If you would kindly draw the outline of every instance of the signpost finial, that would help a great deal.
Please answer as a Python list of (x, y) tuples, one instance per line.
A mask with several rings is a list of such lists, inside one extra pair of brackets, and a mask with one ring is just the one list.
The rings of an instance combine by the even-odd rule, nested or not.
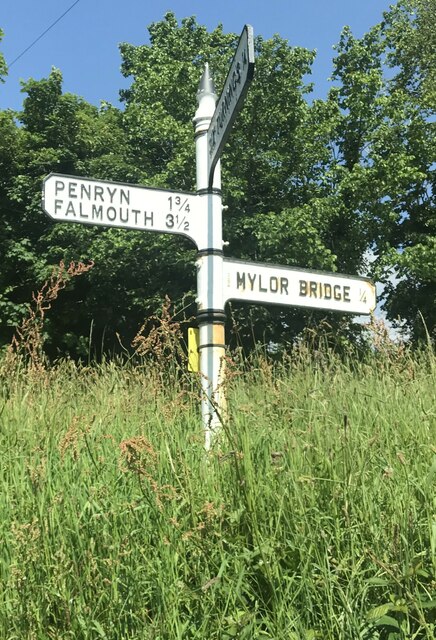
[(197, 97), (199, 101), (203, 96), (208, 95), (212, 95), (216, 101), (217, 96), (216, 95), (214, 83), (212, 77), (210, 73), (208, 61), (207, 63), (206, 61), (204, 70), (198, 88)]

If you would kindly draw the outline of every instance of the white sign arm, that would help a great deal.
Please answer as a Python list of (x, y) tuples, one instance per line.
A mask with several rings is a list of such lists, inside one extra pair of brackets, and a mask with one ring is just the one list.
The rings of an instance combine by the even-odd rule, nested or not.
[(223, 274), (224, 297), (226, 301), (233, 299), (260, 303), (313, 308), (366, 315), (372, 313), (376, 305), (375, 286), (368, 278), (317, 271), (309, 271), (283, 266), (224, 259)]
[(198, 247), (203, 241), (204, 236), (200, 203), (198, 195), (191, 193), (181, 193), (170, 190), (156, 189), (133, 185), (52, 173), (44, 179), (42, 205), (47, 215), (54, 220), (92, 225), (159, 232), (183, 235), (191, 239)]

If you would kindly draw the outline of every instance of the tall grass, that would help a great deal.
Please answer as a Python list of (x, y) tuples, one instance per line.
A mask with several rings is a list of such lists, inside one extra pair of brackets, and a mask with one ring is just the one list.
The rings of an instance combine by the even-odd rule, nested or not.
[(204, 451), (195, 379), (188, 380), (145, 360), (142, 364), (105, 363), (91, 368), (63, 362), (42, 372), (4, 364), (0, 408), (1, 491), (0, 496), (0, 637), (5, 640), (122, 639), (143, 640), (260, 638), (277, 640), (434, 639), (436, 626), (436, 394), (434, 357), (430, 352), (414, 355), (397, 351), (344, 362), (329, 352), (314, 354), (302, 348), (277, 364), (260, 358), (250, 367), (230, 366), (228, 421), (209, 456)]

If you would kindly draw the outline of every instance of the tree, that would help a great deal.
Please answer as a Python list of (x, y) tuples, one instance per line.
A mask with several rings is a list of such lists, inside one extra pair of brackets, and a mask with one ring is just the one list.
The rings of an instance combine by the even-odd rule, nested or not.
[[(7, 74), (7, 67), (5, 59), (3, 54), (0, 53), (0, 82), (4, 82), (4, 78)], [(4, 33), (2, 29), (0, 29), (0, 43), (4, 37)]]
[[(22, 112), (17, 115), (23, 126), (17, 126), (14, 112), (7, 111), (0, 113), (0, 207), (2, 226), (0, 249), (5, 258), (0, 279), (0, 338), (6, 342), (24, 314), (32, 293), (49, 275), (53, 265), (62, 260), (75, 260), (83, 254), (86, 261), (91, 238), (95, 231), (85, 232), (79, 229), (69, 229), (67, 225), (53, 226), (41, 209), (41, 184), (43, 177), (52, 171), (63, 173), (82, 174), (107, 171), (111, 153), (117, 150), (117, 116), (109, 109), (99, 110), (73, 95), (62, 93), (62, 76), (59, 70), (53, 69), (49, 77), (39, 81), (31, 80), (22, 85), (26, 95)], [(80, 334), (83, 330), (83, 319), (78, 312), (79, 323), (55, 323), (59, 328), (58, 336), (48, 327), (50, 336), (58, 348), (66, 348), (57, 338), (63, 333), (72, 333), (72, 327)], [(75, 301), (66, 294), (60, 301), (60, 317), (65, 319), (72, 314), (62, 310), (62, 301)], [(83, 291), (75, 290), (77, 300)]]
[(388, 61), (395, 73), (392, 83), (392, 94), (400, 96), (407, 111), (404, 126), (407, 131), (405, 146), (413, 159), (416, 170), (415, 178), (404, 189), (402, 207), (403, 214), (392, 243), (398, 254), (397, 272), (400, 279), (396, 286), (389, 283), (386, 307), (390, 317), (400, 316), (415, 339), (426, 339), (428, 335), (436, 340), (436, 228), (435, 195), (436, 176), (434, 160), (436, 156), (436, 37), (435, 28), (436, 0), (402, 0), (385, 18), (385, 35), (389, 50)]
[[(417, 322), (418, 309), (433, 332), (434, 254), (434, 119), (423, 74), (431, 69), (422, 59), (412, 60), (404, 52), (418, 32), (419, 20), (402, 4), (386, 13), (383, 21), (358, 40), (345, 28), (337, 48), (332, 88), (326, 100), (307, 101), (312, 87), (304, 81), (311, 69), (314, 53), (291, 45), (277, 35), (269, 40), (256, 37), (256, 74), (222, 157), (225, 238), (230, 257), (357, 274), (368, 269), (370, 252), (375, 256), (371, 271), (387, 281), (393, 269), (403, 280), (387, 289), (386, 309), (392, 319), (399, 313), (418, 338), (423, 323)], [(158, 311), (166, 294), (189, 315), (195, 312), (195, 248), (186, 240), (174, 236), (50, 223), (40, 208), (41, 179), (51, 171), (181, 190), (195, 189), (194, 148), (192, 118), (196, 109), (196, 92), (205, 62), (209, 61), (217, 87), (221, 87), (238, 40), (236, 34), (225, 34), (220, 26), (211, 32), (189, 17), (179, 23), (173, 13), (167, 13), (163, 20), (150, 25), (150, 45), (121, 45), (122, 73), (133, 81), (123, 93), (124, 111), (104, 103), (98, 108), (62, 90), (62, 74), (54, 68), (48, 78), (23, 84), (26, 95), (18, 128), (11, 112), (0, 113), (0, 211), (5, 229), (0, 238), (0, 249), (7, 255), (6, 268), (0, 276), (1, 337), (6, 339), (36, 284), (41, 283), (58, 260), (93, 260), (96, 266), (57, 301), (56, 322), (47, 327), (53, 349), (85, 354), (90, 327), (104, 349), (112, 349), (118, 333), (127, 345), (144, 319)], [(317, 321), (326, 314), (304, 312), (288, 308), (262, 308), (234, 303), (232, 316), (243, 344), (253, 346), (253, 339), (282, 344), (293, 339), (312, 318)], [(337, 328), (350, 329), (350, 321), (333, 315), (328, 320)], [(415, 70), (419, 63), (423, 77), (418, 91)]]
[[(404, 55), (405, 46), (417, 37), (417, 21), (406, 4), (399, 4), (385, 14), (383, 22), (373, 28), (360, 40), (355, 39), (349, 29), (345, 29), (337, 49), (333, 77), (340, 85), (330, 91), (330, 99), (336, 102), (339, 112), (334, 138), (336, 158), (331, 170), (337, 178), (336, 192), (362, 226), (363, 236), (375, 259), (371, 267), (374, 277), (385, 282), (385, 308), (390, 320), (406, 327), (414, 338), (419, 339), (426, 335), (423, 318), (428, 331), (434, 335), (436, 320), (435, 308), (436, 274), (434, 195), (435, 175), (434, 171), (435, 139), (434, 110), (429, 108), (428, 94), (424, 99), (423, 86), (417, 72), (421, 61)], [(387, 78), (386, 68), (392, 68), (391, 78)]]
[(384, 33), (388, 50), (387, 61), (395, 73), (391, 81), (391, 96), (402, 103), (404, 113), (402, 125), (404, 132), (404, 147), (409, 157), (409, 166), (414, 169), (402, 191), (398, 209), (401, 213), (401, 218), (389, 240), (392, 252), (396, 252), (397, 263), (396, 271), (400, 281), (395, 285), (388, 283), (386, 308), (391, 319), (400, 316), (415, 339), (426, 339), (428, 334), (436, 339), (436, 234), (435, 191), (436, 177), (434, 161), (436, 154), (436, 94), (435, 90), (436, 38), (434, 27), (436, 11), (435, 0), (403, 0), (385, 16)]
[(436, 106), (436, 35), (435, 30), (436, 0), (401, 0), (385, 15), (384, 28), (386, 40), (389, 47), (389, 61), (391, 66), (397, 69), (395, 77), (395, 86), (403, 88), (423, 106), (434, 110)]

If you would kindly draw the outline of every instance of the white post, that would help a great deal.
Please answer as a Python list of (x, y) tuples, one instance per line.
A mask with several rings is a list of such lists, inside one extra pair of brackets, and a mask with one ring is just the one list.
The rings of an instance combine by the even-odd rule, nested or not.
[(212, 187), (209, 189), (209, 165), (207, 141), (207, 131), (215, 110), (216, 96), (207, 62), (201, 79), (197, 96), (199, 105), (193, 120), (195, 128), (197, 193), (202, 198), (205, 230), (203, 243), (199, 247), (197, 259), (197, 293), (201, 387), (202, 394), (201, 401), (202, 420), (205, 431), (205, 447), (207, 451), (211, 447), (213, 435), (218, 431), (225, 413), (225, 398), (223, 386), (225, 346), (225, 320), (223, 290), (222, 202), (221, 195), (220, 162), (216, 165)]

